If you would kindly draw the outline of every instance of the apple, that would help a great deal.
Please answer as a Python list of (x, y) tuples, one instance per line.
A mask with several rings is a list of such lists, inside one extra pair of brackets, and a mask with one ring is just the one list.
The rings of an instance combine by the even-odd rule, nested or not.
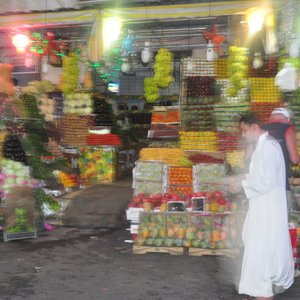
[(213, 198), (217, 200), (223, 198), (223, 192), (219, 191), (215, 191), (212, 196), (213, 196)]
[(135, 204), (139, 204), (140, 202), (140, 198), (138, 196), (134, 196), (133, 199), (132, 203), (133, 202)]
[(206, 197), (206, 193), (204, 192), (197, 192), (193, 194), (195, 195), (193, 196), (198, 197)]
[(210, 201), (208, 200), (211, 200), (213, 197), (213, 193), (209, 192), (206, 192), (206, 196), (205, 194), (206, 200)]
[(219, 205), (226, 205), (226, 201), (225, 198), (220, 198), (218, 199), (217, 200), (217, 201)]

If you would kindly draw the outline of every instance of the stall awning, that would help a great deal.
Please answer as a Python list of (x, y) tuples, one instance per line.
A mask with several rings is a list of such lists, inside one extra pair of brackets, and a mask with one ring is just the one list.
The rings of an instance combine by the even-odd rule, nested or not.
[(123, 21), (138, 20), (154, 19), (189, 18), (228, 15), (245, 12), (249, 8), (260, 5), (260, 1), (221, 1), (223, 2), (200, 3), (173, 5), (164, 5), (144, 7), (119, 8), (113, 9), (108, 8), (101, 10), (89, 10), (67, 11), (27, 14), (21, 14), (0, 16), (0, 29), (12, 29), (17, 27), (30, 28), (38, 26), (43, 27), (67, 24), (73, 25), (85, 23), (92, 23), (93, 27), (90, 38), (90, 59), (94, 61), (98, 60), (102, 55), (102, 35), (101, 30), (103, 18), (115, 16), (120, 17)]
[(103, 17), (108, 17), (117, 16), (125, 20), (150, 19), (162, 19), (196, 17), (204, 17), (213, 16), (230, 15), (238, 13), (242, 13), (246, 10), (255, 6), (260, 6), (262, 1), (253, 1), (228, 1), (204, 3), (183, 4), (173, 5), (164, 5), (144, 7), (119, 8), (113, 9), (106, 9), (102, 10)]

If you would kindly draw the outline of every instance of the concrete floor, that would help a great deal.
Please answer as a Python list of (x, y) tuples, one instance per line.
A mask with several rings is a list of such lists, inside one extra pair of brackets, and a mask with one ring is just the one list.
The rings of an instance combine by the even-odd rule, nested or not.
[[(219, 299), (228, 300), (241, 299), (236, 290), (240, 262), (239, 258), (216, 257), (212, 256), (193, 257), (187, 255), (173, 256), (169, 254), (150, 253), (142, 255), (132, 254), (132, 244), (124, 243), (125, 239), (130, 239), (130, 234), (126, 229), (129, 225), (123, 223), (123, 217), (128, 200), (132, 194), (130, 182), (124, 181), (110, 185), (102, 185), (85, 192), (78, 192), (77, 196), (69, 195), (69, 204), (66, 211), (67, 215), (63, 220), (79, 224), (80, 218), (85, 221), (84, 226), (74, 227), (57, 227), (55, 231), (43, 233), (37, 240), (14, 241), (6, 243), (0, 242), (0, 300), (18, 300), (22, 299), (35, 300), (140, 300), (215, 300)], [(285, 293), (275, 299), (299, 300), (300, 290), (300, 278), (297, 278), (294, 285)], [(84, 198), (81, 193), (94, 196)], [(104, 226), (104, 219), (109, 226)], [(81, 209), (76, 213), (75, 208)]]

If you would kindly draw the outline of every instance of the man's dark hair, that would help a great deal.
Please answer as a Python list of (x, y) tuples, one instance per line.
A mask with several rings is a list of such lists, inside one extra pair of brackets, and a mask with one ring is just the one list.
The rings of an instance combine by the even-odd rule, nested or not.
[(261, 124), (261, 122), (259, 118), (254, 112), (250, 111), (249, 111), (240, 115), (238, 121), (240, 123), (244, 123), (250, 125), (256, 124), (260, 126)]

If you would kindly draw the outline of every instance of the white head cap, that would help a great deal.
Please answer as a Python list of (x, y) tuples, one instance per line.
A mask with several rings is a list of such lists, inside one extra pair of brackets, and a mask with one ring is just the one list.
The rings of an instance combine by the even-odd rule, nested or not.
[(293, 117), (294, 116), (293, 111), (287, 108), (275, 108), (272, 112), (271, 114), (273, 115), (276, 114), (281, 114), (288, 118), (289, 119)]

